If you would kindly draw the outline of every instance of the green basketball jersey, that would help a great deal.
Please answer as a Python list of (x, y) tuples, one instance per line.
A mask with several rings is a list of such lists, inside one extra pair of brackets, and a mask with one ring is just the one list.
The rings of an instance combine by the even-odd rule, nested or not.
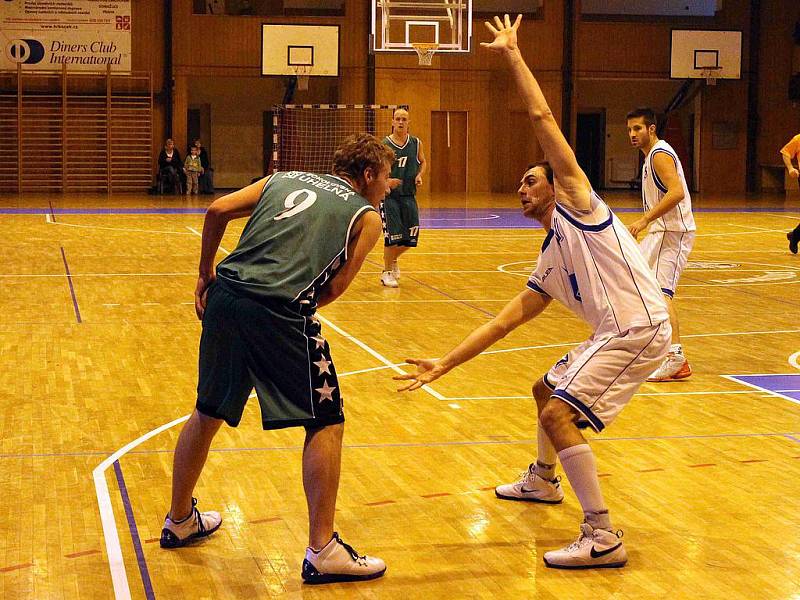
[(420, 162), (418, 157), (420, 141), (416, 137), (409, 135), (404, 145), (400, 146), (389, 135), (384, 138), (383, 143), (395, 152), (395, 160), (392, 166), (390, 177), (400, 179), (402, 183), (391, 191), (390, 196), (395, 198), (401, 196), (414, 196), (416, 192), (416, 188), (415, 179), (419, 171)]
[(353, 226), (362, 215), (374, 208), (343, 179), (335, 176), (293, 171), (276, 173), (266, 183), (259, 201), (244, 229), (236, 249), (216, 267), (219, 281), (234, 292), (284, 304), (293, 311), (308, 316), (315, 311), (319, 294), (347, 260), (347, 247)]

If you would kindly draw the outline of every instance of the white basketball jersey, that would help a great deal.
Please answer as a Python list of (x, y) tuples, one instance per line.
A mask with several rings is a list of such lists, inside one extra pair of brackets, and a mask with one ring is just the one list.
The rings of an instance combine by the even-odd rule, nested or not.
[(647, 155), (642, 168), (642, 197), (644, 211), (648, 211), (658, 204), (667, 192), (667, 188), (660, 179), (653, 168), (653, 157), (659, 153), (665, 153), (674, 161), (684, 193), (684, 198), (671, 210), (649, 224), (649, 231), (667, 231), (684, 232), (695, 231), (696, 227), (692, 213), (690, 195), (681, 163), (674, 149), (665, 140), (659, 140), (653, 147)]
[(596, 194), (591, 192), (591, 213), (579, 215), (558, 202), (552, 216), (551, 229), (544, 241), (537, 265), (528, 282), (528, 288), (558, 300), (593, 328), (595, 337), (618, 334), (633, 327), (649, 326), (668, 320), (667, 308), (657, 281), (642, 255), (635, 240), (622, 223)]

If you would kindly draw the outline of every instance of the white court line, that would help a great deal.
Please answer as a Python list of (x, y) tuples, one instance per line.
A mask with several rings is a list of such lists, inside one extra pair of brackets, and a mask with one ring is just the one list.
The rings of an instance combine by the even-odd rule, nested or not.
[(48, 213), (45, 213), (46, 223), (52, 223), (51, 215), (48, 211)]
[(60, 226), (87, 229), (94, 229), (106, 231), (113, 231), (125, 233), (132, 232), (138, 232), (158, 234), (186, 235), (190, 235), (190, 234), (180, 231), (151, 230), (134, 228), (121, 228), (87, 225), (81, 225), (49, 220), (49, 213), (48, 216), (48, 223)]
[(706, 237), (719, 237), (728, 236), (751, 235), (763, 235), (766, 233), (773, 233), (786, 232), (782, 230), (763, 230), (761, 231), (756, 231), (734, 232), (722, 233), (700, 234), (696, 234), (695, 238)]
[(341, 377), (358, 374), (370, 372), (404, 366), (407, 363), (394, 363), (396, 364), (385, 365), (346, 372), (337, 374)]
[(147, 433), (122, 447), (97, 466), (93, 471), (93, 475), (108, 559), (111, 573), (115, 597), (118, 600), (130, 600), (131, 596), (118, 533), (105, 474), (105, 472), (112, 464), (129, 451), (162, 432), (188, 419), (190, 415), (185, 415)]
[(798, 359), (800, 359), (800, 351), (798, 351), (791, 355), (788, 360), (789, 364), (793, 367), (799, 370), (800, 370), (800, 364), (798, 364)]
[[(396, 365), (361, 341), (346, 332), (321, 315), (317, 314), (317, 318), (339, 334), (347, 338), (371, 355), (376, 358), (397, 373), (405, 375), (407, 373)], [(439, 400), (445, 400), (445, 397), (431, 388), (427, 385), (423, 385), (420, 389), (425, 391)]]
[(756, 230), (766, 232), (777, 232), (783, 230), (776, 230), (768, 228), (759, 227), (752, 225), (745, 226), (731, 223), (726, 224), (729, 226), (745, 229)]
[(763, 213), (763, 214), (775, 217), (790, 219), (797, 221), (799, 217), (800, 219), (800, 215), (796, 214), (789, 214), (769, 213)]

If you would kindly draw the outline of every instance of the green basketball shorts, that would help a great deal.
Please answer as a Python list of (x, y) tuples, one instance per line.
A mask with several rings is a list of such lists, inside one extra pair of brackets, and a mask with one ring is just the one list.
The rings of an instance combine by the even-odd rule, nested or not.
[(197, 410), (205, 415), (224, 420), (233, 427), (237, 426), (252, 390), (256, 389), (264, 430), (298, 426), (315, 428), (344, 422), (344, 415), (338, 380), (327, 341), (321, 336), (321, 326), (314, 318), (297, 315), (279, 305), (272, 305), (230, 292), (223, 284), (217, 282), (209, 288), (200, 344)]

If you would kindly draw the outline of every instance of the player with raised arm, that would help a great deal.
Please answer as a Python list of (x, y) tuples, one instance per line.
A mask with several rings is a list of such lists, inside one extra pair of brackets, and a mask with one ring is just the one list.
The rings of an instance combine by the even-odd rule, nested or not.
[(503, 21), (495, 16), (494, 25), (486, 23), (495, 40), (481, 45), (505, 56), (532, 121), (534, 132), (549, 162), (537, 164), (525, 171), (518, 191), (524, 215), (540, 222), (547, 232), (536, 267), (523, 290), (490, 321), (475, 330), (439, 360), (408, 359), (417, 367), (417, 373), (394, 377), (408, 382), (400, 391), (420, 388), (474, 357), (518, 327), (539, 315), (554, 297), (592, 327), (592, 336), (565, 356), (533, 385), (538, 411), (538, 457), (519, 482), (496, 487), (497, 497), (555, 504), (561, 501), (563, 494), (554, 471), (559, 459), (585, 513), (578, 540), (562, 549), (545, 553), (544, 562), (548, 567), (567, 568), (622, 567), (628, 560), (619, 532), (615, 533), (600, 487), (595, 458), (580, 430), (587, 425), (600, 432), (612, 421), (667, 353), (670, 337), (668, 314), (659, 286), (629, 232), (594, 191), (559, 128), (537, 82), (520, 53), (516, 40), (521, 16), (513, 24), (506, 14)]

